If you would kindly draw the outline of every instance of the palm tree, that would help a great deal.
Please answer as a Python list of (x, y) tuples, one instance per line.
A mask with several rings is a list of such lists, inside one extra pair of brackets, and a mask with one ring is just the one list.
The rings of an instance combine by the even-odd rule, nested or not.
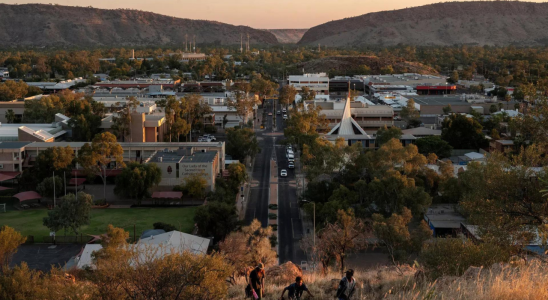
[(6, 118), (8, 124), (13, 123), (15, 119), (15, 114), (13, 110), (12, 109), (8, 109), (5, 114), (5, 118)]

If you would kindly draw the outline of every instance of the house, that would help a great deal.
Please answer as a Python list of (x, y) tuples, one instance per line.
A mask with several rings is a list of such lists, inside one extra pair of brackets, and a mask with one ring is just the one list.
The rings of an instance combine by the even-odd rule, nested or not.
[[(141, 239), (135, 244), (129, 245), (129, 250), (137, 252), (140, 258), (146, 260), (154, 260), (173, 253), (178, 253), (189, 252), (195, 254), (206, 254), (211, 242), (209, 239), (177, 231), (172, 231), (165, 233)], [(93, 253), (103, 248), (101, 244), (87, 244), (81, 253), (75, 259), (77, 269), (89, 268), (94, 269), (93, 258)]]
[(424, 215), (424, 219), (431, 229), (432, 229), (434, 237), (454, 236), (460, 231), (461, 223), (466, 220), (456, 209), (455, 204), (436, 204), (431, 206), (430, 206)]

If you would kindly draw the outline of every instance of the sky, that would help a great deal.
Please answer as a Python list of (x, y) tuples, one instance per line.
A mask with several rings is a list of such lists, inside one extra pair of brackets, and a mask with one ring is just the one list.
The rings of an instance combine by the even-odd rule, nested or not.
[[(47, 4), (52, 3), (61, 5), (78, 6), (92, 6), (96, 8), (130, 8), (183, 18), (211, 20), (237, 25), (245, 25), (260, 29), (289, 29), (308, 28), (331, 21), (378, 11), (398, 9), (440, 2), (441, 1), (419, 0), (408, 1), (402, 0), (204, 0), (200, 1), (190, 0), (96, 0), (92, 1), (80, 0), (49, 0), (53, 2), (41, 2)], [(12, 4), (37, 3), (38, 1), (2, 0), (3, 3)]]

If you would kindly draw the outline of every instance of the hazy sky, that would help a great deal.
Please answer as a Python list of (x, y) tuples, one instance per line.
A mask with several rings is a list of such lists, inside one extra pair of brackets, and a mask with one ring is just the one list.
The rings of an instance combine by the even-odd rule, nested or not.
[[(44, 3), (55, 3), (60, 5), (81, 6), (92, 6), (96, 8), (131, 8), (184, 18), (212, 20), (238, 25), (247, 25), (255, 28), (268, 29), (295, 28), (309, 28), (330, 21), (348, 17), (356, 16), (372, 12), (397, 9), (439, 2), (441, 1), (419, 0), (410, 1), (398, 0), (204, 0), (200, 1), (186, 0), (98, 0), (91, 1), (81, 0), (52, 0)], [(11, 4), (35, 3), (38, 1), (4, 0), (0, 2)]]

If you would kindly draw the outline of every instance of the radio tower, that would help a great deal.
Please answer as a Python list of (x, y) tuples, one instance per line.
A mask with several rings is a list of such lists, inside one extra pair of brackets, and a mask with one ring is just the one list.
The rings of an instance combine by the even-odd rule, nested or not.
[(187, 42), (188, 40), (188, 34), (185, 34), (185, 52), (188, 52)]
[(244, 52), (243, 51), (243, 34), (241, 34), (241, 38), (240, 53)]
[(247, 35), (247, 47), (246, 51), (249, 52), (250, 50), (250, 43), (249, 32)]
[(194, 34), (194, 43), (193, 52), (196, 53), (196, 37)]

